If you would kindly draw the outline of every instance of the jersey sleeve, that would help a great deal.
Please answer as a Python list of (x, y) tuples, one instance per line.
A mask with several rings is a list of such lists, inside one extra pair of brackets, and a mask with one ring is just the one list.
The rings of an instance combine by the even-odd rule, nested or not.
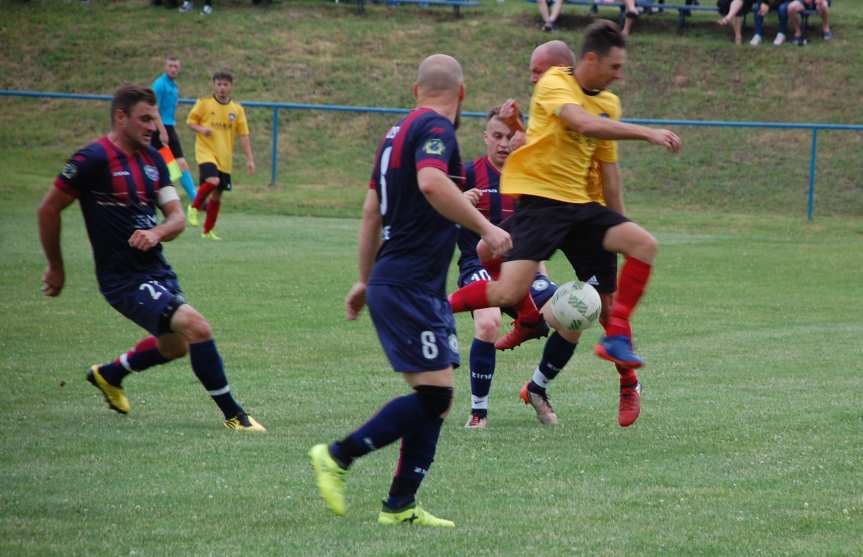
[(93, 149), (88, 147), (78, 151), (67, 161), (63, 169), (55, 179), (54, 186), (65, 193), (77, 198), (90, 187), (93, 177), (100, 165), (100, 159)]
[(198, 99), (189, 113), (187, 117), (187, 124), (201, 125), (202, 120), (204, 113), (204, 109), (202, 100)]
[[(607, 163), (614, 163), (618, 162), (618, 142), (615, 140), (599, 140), (594, 155), (596, 160)], [(619, 99), (615, 98), (614, 103), (608, 113), (608, 117), (613, 120), (619, 121), (621, 117), (621, 108)]]
[(464, 181), (462, 187), (462, 191), (467, 191), (476, 187), (476, 178), (475, 165), (473, 161), (468, 163), (464, 167)]
[(417, 171), (429, 167), (436, 168), (449, 175), (450, 162), (453, 156), (457, 156), (458, 148), (456, 137), (451, 123), (443, 117), (430, 119), (420, 128), (416, 142), (415, 161)]
[(568, 75), (561, 70), (552, 70), (545, 73), (537, 84), (534, 94), (536, 99), (535, 103), (547, 113), (558, 115), (563, 106), (567, 104), (573, 104), (581, 106), (583, 102), (573, 92), (571, 85), (566, 80)]
[(237, 117), (235, 124), (235, 128), (238, 135), (243, 136), (248, 136), (250, 132), (245, 112), (241, 105), (239, 107)]

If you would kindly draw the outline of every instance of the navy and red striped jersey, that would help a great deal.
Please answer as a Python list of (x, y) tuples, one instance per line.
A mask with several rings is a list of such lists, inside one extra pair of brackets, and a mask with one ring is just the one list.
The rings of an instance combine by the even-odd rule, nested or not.
[[(499, 186), (501, 173), (491, 162), (486, 155), (469, 163), (465, 167), (465, 180), (462, 188), (465, 192), (470, 189), (477, 188), (482, 194), (476, 208), (492, 223), (498, 225), (512, 214), (515, 208), (515, 198), (500, 193)], [(458, 243), (460, 253), (459, 264), (460, 268), (464, 262), (477, 258), (476, 245), (481, 237), (469, 229), (461, 228), (459, 232)]]
[(149, 272), (163, 268), (170, 269), (162, 254), (162, 245), (145, 252), (129, 247), (128, 240), (136, 229), (152, 229), (157, 225), (156, 208), (159, 188), (170, 185), (169, 172), (162, 158), (155, 149), (149, 146), (133, 155), (127, 154), (115, 145), (105, 136), (75, 153), (55, 180), (55, 187), (79, 200), (93, 252), (100, 288), (115, 277), (138, 272)]
[(421, 108), (414, 110), (388, 131), (377, 151), (374, 170), (369, 185), (378, 195), (383, 228), (383, 242), (378, 252), (369, 283), (400, 285), (420, 289), (441, 297), (445, 296), (446, 277), (456, 242), (457, 226), (439, 214), (428, 202), (418, 186), (417, 173), (425, 167), (437, 168), (459, 182), (463, 169), (454, 128), (448, 118), (430, 109)]

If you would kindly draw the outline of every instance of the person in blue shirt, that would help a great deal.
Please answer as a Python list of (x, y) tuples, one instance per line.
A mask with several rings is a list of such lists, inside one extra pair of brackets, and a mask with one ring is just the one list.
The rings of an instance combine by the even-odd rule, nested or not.
[[(156, 95), (159, 117), (158, 133), (153, 136), (152, 143), (157, 149), (167, 144), (178, 163), (182, 173), (181, 184), (190, 200), (194, 201), (197, 193), (188, 163), (185, 159), (180, 140), (175, 128), (176, 122), (176, 112), (180, 96), (179, 88), (176, 82), (177, 77), (181, 69), (181, 62), (175, 56), (168, 56), (165, 61), (165, 72), (154, 80), (152, 88)], [(189, 211), (189, 224), (193, 226), (198, 225), (196, 212)]]
[(394, 371), (399, 372), (414, 392), (391, 400), (364, 424), (339, 442), (315, 445), (309, 453), (320, 494), (331, 511), (342, 516), (346, 511), (345, 476), (353, 461), (401, 439), (400, 460), (377, 522), (387, 525), (404, 523), (437, 527), (454, 527), (454, 522), (434, 516), (417, 505), (415, 496), (434, 459), (440, 430), (453, 400), (454, 371), (460, 362), (454, 320), (445, 289), (448, 270), (457, 240), (458, 224), (479, 234), (496, 254), (508, 251), (512, 245), (509, 235), (483, 217), (452, 180), (462, 178), (463, 170), (455, 133), (464, 94), (463, 74), (460, 64), (450, 56), (436, 53), (421, 62), (413, 89), (417, 107), (388, 131), (378, 148), (364, 206), (359, 235), (359, 278), (345, 298), (347, 319), (355, 320), (366, 303), (380, 341)]

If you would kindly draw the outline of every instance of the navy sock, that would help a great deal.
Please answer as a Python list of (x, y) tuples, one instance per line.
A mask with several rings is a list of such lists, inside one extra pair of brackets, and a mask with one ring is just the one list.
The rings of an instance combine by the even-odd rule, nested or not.
[(199, 380), (222, 411), (226, 419), (232, 418), (243, 411), (231, 394), (229, 385), (225, 375), (222, 360), (216, 348), (215, 343), (213, 339), (202, 342), (189, 344), (189, 353), (193, 370)]
[[(577, 345), (569, 342), (558, 333), (554, 332), (549, 337), (545, 345), (542, 357), (535, 373), (535, 377), (528, 386), (528, 389), (534, 392), (543, 392), (547, 386), (548, 383), (556, 377), (571, 358)], [(538, 376), (541, 380), (536, 380)]]
[(417, 427), (417, 425), (427, 419), (427, 414), (417, 394), (416, 393), (392, 399), (383, 408), (363, 425), (341, 441), (334, 443), (330, 446), (330, 454), (345, 468), (349, 467), (354, 459), (361, 457), (370, 452), (384, 447), (392, 443)]
[(159, 352), (156, 337), (148, 336), (140, 341), (129, 351), (123, 354), (113, 362), (99, 367), (99, 372), (109, 384), (119, 387), (123, 379), (133, 371), (139, 372), (151, 367), (171, 361)]
[(471, 403), (472, 413), (483, 417), (487, 415), (489, 393), (495, 369), (496, 353), (494, 343), (484, 341), (474, 338), (470, 352), (470, 378), (472, 399)]
[(383, 505), (390, 509), (395, 511), (415, 504), (415, 495), (421, 483), (425, 477), (434, 459), (437, 444), (443, 421), (439, 416), (427, 417), (413, 432), (403, 437), (400, 454), (400, 459), (390, 489), (388, 498)]

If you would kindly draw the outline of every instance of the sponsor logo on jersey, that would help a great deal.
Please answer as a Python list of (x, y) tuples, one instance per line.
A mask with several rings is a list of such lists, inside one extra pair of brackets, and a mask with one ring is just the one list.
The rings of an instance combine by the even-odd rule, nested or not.
[(70, 161), (66, 163), (60, 175), (68, 180), (71, 180), (77, 173), (78, 169), (75, 163)]
[(422, 148), (425, 153), (429, 155), (438, 156), (444, 155), (446, 148), (442, 140), (440, 139), (434, 138), (426, 141)]
[(144, 165), (143, 169), (146, 176), (152, 181), (157, 182), (159, 178), (159, 172), (157, 168), (151, 165)]
[(116, 177), (129, 176), (131, 175), (130, 172), (126, 171), (117, 171), (112, 173), (112, 176)]

